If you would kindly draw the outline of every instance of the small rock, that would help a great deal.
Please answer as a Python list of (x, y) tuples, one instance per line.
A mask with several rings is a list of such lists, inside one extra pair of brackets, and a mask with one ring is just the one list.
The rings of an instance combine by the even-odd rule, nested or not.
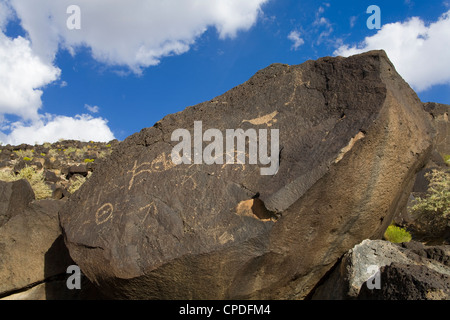
[(47, 170), (45, 171), (44, 172), (44, 179), (47, 183), (48, 182), (56, 183), (60, 181), (60, 178), (52, 171)]
[(61, 187), (57, 187), (53, 192), (52, 195), (52, 199), (57, 200), (59, 200), (65, 197), (69, 197), (70, 195), (70, 194), (66, 189)]

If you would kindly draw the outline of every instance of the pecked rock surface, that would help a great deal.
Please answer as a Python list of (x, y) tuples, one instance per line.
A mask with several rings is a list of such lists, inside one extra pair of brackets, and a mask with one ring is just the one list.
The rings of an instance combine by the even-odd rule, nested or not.
[[(396, 211), (405, 206), (414, 181), (414, 175), (423, 165), (432, 149), (433, 130), (417, 96), (398, 74), (383, 51), (373, 51), (347, 58), (324, 58), (294, 66), (275, 64), (260, 71), (245, 83), (214, 99), (169, 116), (125, 140), (81, 188), (71, 196), (60, 213), (60, 222), (70, 254), (86, 276), (111, 298), (143, 299), (304, 299), (343, 254), (363, 240), (381, 238)], [(261, 175), (260, 169), (266, 164), (249, 164), (248, 154), (244, 165), (173, 164), (170, 155), (177, 142), (170, 141), (175, 129), (188, 129), (192, 135), (195, 121), (202, 121), (203, 130), (214, 128), (225, 134), (225, 129), (279, 129), (279, 153), (270, 156), (279, 158), (279, 169), (275, 175)], [(210, 144), (203, 141), (203, 149)]]

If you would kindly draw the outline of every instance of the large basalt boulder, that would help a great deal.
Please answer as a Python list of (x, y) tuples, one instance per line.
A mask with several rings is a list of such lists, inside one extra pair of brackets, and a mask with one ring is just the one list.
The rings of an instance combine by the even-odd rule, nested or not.
[[(414, 175), (423, 165), (431, 150), (433, 130), (416, 94), (399, 75), (383, 51), (375, 51), (346, 58), (328, 57), (294, 66), (274, 64), (258, 72), (250, 80), (218, 97), (164, 118), (156, 124), (126, 139), (71, 198), (60, 212), (61, 225), (70, 254), (86, 276), (112, 298), (146, 299), (304, 299), (343, 254), (366, 238), (380, 238), (397, 210), (405, 205), (414, 181)], [(273, 129), (279, 129), (279, 149), (272, 149), (270, 161), (280, 160), (274, 175), (262, 175), (260, 170), (270, 166), (265, 163), (250, 164), (250, 154), (242, 164), (176, 164), (179, 159), (171, 159), (172, 150), (180, 142), (171, 140), (175, 129), (187, 129), (192, 135), (195, 121), (201, 121), (203, 131), (214, 128), (225, 135), (227, 129), (266, 129), (270, 147), (276, 142)], [(210, 146), (210, 142), (202, 142), (203, 149)], [(200, 152), (197, 145), (193, 157)]]
[(395, 244), (381, 240), (365, 240), (346, 253), (333, 270), (314, 291), (312, 298), (316, 300), (372, 299), (387, 300), (438, 300), (450, 298), (450, 246), (425, 246), (418, 242), (413, 241), (409, 243)]
[(0, 229), (0, 297), (4, 297), (27, 289), (39, 284), (43, 283), (56, 276), (65, 274), (67, 266), (71, 264), (71, 260), (61, 236), (58, 218), (58, 211), (63, 203), (51, 200), (43, 200), (30, 203), (19, 213), (9, 219)]
[(385, 300), (450, 300), (450, 246), (446, 245), (434, 246), (423, 246), (422, 244), (413, 242), (404, 244), (401, 249), (404, 254), (408, 255), (410, 261), (406, 263), (393, 262), (380, 268), (379, 275), (379, 282), (380, 284), (378, 289), (370, 289), (364, 282), (358, 295), (358, 299)]

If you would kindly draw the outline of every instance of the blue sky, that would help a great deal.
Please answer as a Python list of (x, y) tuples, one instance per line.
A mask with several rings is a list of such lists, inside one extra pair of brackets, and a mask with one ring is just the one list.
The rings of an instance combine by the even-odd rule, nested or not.
[[(105, 1), (68, 1), (34, 0), (0, 0), (0, 91), (6, 98), (0, 98), (0, 141), (11, 144), (52, 142), (61, 138), (87, 140), (108, 140), (113, 137), (122, 140), (143, 128), (151, 126), (166, 115), (215, 97), (244, 82), (259, 70), (273, 63), (297, 64), (324, 56), (348, 55), (376, 48), (385, 49), (399, 72), (417, 92), (422, 101), (432, 101), (450, 104), (450, 18), (446, 14), (450, 9), (450, 1), (366, 1), (210, 0), (191, 10), (188, 5), (195, 0), (166, 0), (164, 7), (159, 0)], [(368, 29), (366, 23), (371, 14), (365, 13), (369, 5), (377, 5), (381, 11), (381, 30)], [(66, 21), (73, 16), (65, 10), (72, 3), (79, 7), (81, 29), (68, 30)]]

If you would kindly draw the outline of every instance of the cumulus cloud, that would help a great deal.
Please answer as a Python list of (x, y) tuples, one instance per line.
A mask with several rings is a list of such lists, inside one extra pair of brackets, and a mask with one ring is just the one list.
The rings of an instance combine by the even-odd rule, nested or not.
[(7, 23), (10, 19), (13, 14), (13, 12), (8, 3), (0, 1), (0, 30), (3, 31)]
[(293, 42), (291, 49), (296, 50), (302, 45), (304, 44), (304, 40), (301, 37), (301, 35), (299, 31), (294, 30), (292, 31), (291, 31), (287, 38)]
[(6, 36), (0, 30), (0, 114), (14, 114), (28, 120), (37, 119), (38, 115), (38, 111), (42, 104), (41, 99), (42, 92), (41, 88), (59, 78), (60, 73), (60, 69), (44, 62), (37, 56), (33, 53), (28, 40), (19, 36), (13, 40)]
[[(144, 68), (158, 64), (162, 58), (187, 52), (197, 39), (209, 28), (215, 28), (220, 39), (233, 38), (241, 31), (249, 30), (256, 22), (261, 12), (261, 6), (269, 0), (132, 0), (128, 1), (92, 0), (0, 0), (0, 131), (0, 140), (4, 143), (16, 144), (24, 142), (30, 143), (52, 141), (59, 138), (85, 140), (110, 140), (114, 138), (105, 119), (88, 116), (65, 117), (54, 115), (40, 115), (43, 91), (47, 85), (58, 83), (62, 71), (54, 63), (59, 50), (64, 49), (74, 56), (81, 47), (87, 48), (94, 59), (107, 65), (128, 67), (131, 71), (140, 74)], [(18, 19), (27, 36), (13, 39), (4, 34), (7, 24), (13, 17)], [(73, 18), (73, 12), (66, 10), (72, 5), (77, 5), (80, 9), (80, 29), (69, 29), (66, 21)], [(20, 121), (11, 124), (5, 115), (14, 115), (19, 117)], [(98, 113), (99, 107), (86, 105), (85, 108), (92, 113)], [(63, 87), (68, 83), (64, 81), (60, 81), (58, 86)]]
[(45, 115), (39, 120), (27, 125), (22, 122), (18, 122), (11, 125), (11, 132), (7, 135), (0, 132), (0, 140), (5, 144), (17, 145), (23, 143), (31, 144), (48, 142), (53, 143), (60, 139), (70, 139), (84, 141), (98, 141), (105, 142), (113, 140), (114, 136), (107, 124), (107, 120), (100, 118), (94, 118), (89, 115), (78, 115), (74, 117), (59, 116)]
[(335, 55), (348, 56), (370, 50), (379, 49), (384, 49), (395, 66), (397, 70), (408, 83), (417, 91), (423, 91), (434, 85), (441, 84), (450, 84), (450, 60), (448, 56), (448, 49), (450, 46), (450, 10), (441, 16), (437, 21), (427, 24), (418, 17), (414, 17), (404, 22), (400, 22), (385, 24), (375, 35), (365, 38), (361, 44), (352, 46), (346, 45), (340, 46), (334, 53)]
[(161, 58), (186, 52), (199, 36), (203, 34), (209, 27), (215, 27), (220, 38), (235, 37), (238, 31), (250, 29), (256, 23), (262, 5), (269, 0), (163, 0), (134, 0), (128, 1), (92, 0), (79, 0), (75, 2), (81, 9), (81, 30), (68, 30), (67, 19), (71, 16), (66, 13), (68, 7), (73, 4), (74, 0), (9, 0), (21, 21), (23, 28), (28, 32), (36, 53), (47, 61), (52, 61), (59, 47), (65, 48), (75, 55), (77, 47), (84, 46), (90, 47), (93, 57), (97, 60), (107, 64), (129, 66), (134, 72), (140, 72), (143, 68), (158, 64)]

